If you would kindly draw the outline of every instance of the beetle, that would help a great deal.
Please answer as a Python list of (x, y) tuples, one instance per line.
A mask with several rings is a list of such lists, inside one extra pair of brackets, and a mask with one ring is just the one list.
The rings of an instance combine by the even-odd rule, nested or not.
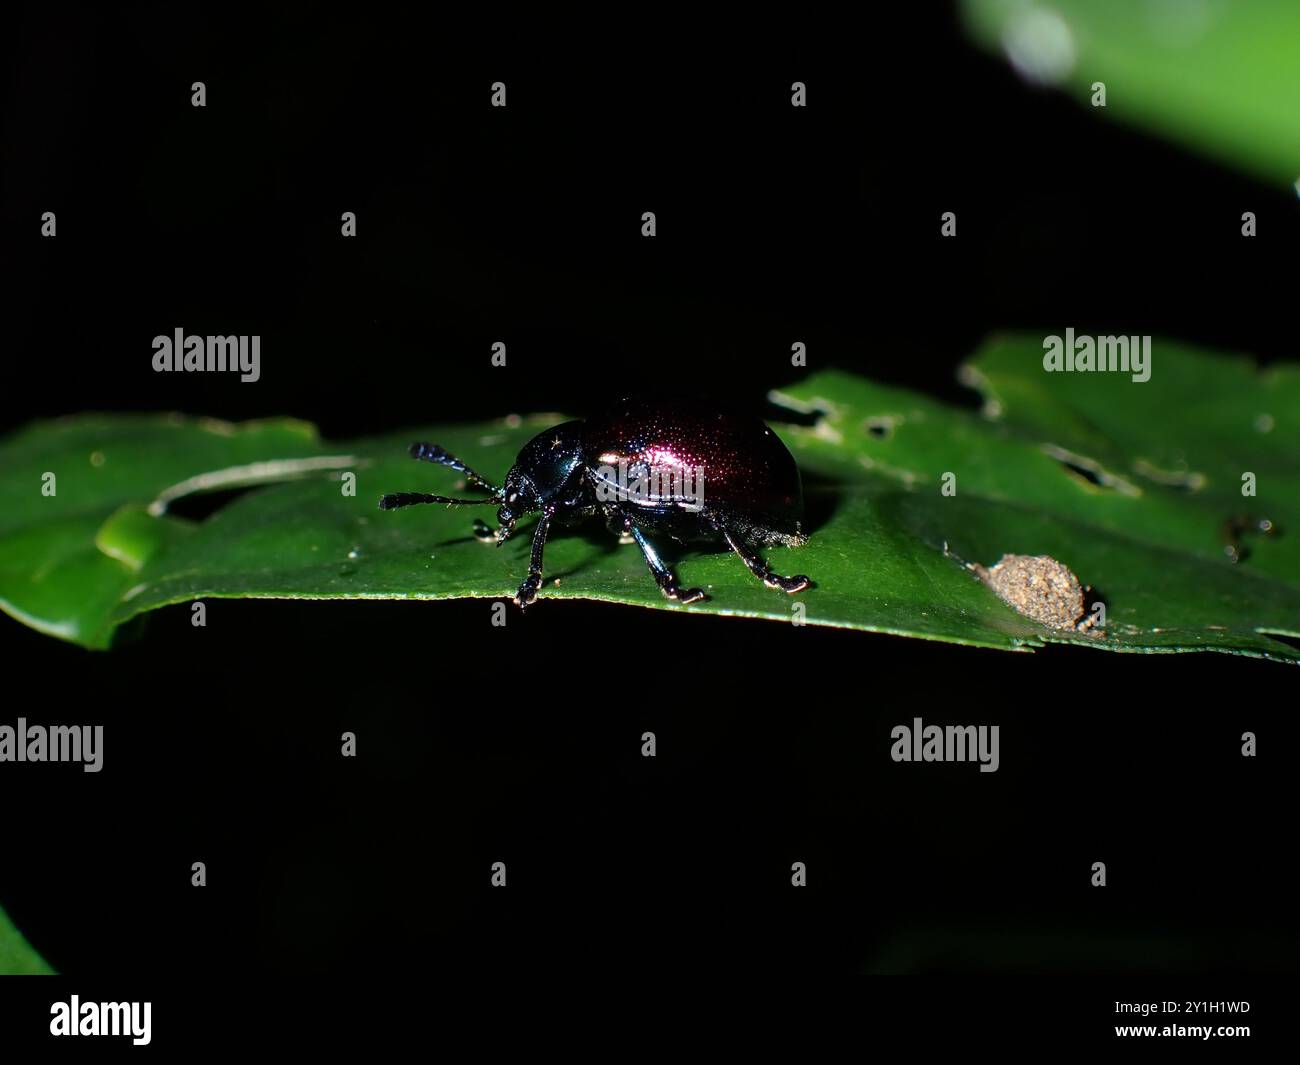
[(683, 588), (652, 542), (651, 536), (666, 536), (680, 543), (704, 542), (725, 543), (756, 577), (772, 588), (795, 594), (811, 586), (806, 575), (782, 576), (772, 571), (758, 551), (768, 545), (800, 546), (808, 539), (802, 528), (803, 504), (801, 478), (793, 457), (773, 431), (759, 419), (720, 412), (698, 405), (626, 400), (595, 417), (561, 423), (536, 435), (524, 447), (499, 488), (438, 445), (418, 441), (410, 446), (411, 458), (446, 466), (461, 473), (469, 484), (491, 494), (482, 498), (456, 498), (409, 492), (386, 494), (378, 504), (385, 511), (423, 503), (498, 506), (496, 531), (477, 519), (474, 524), (477, 538), (500, 545), (511, 537), (519, 520), (530, 513), (541, 512), (533, 534), (529, 571), (513, 600), (523, 609), (534, 601), (542, 581), (544, 547), (552, 525), (601, 515), (621, 542), (635, 541), (664, 597), (685, 604), (707, 598), (700, 588)]

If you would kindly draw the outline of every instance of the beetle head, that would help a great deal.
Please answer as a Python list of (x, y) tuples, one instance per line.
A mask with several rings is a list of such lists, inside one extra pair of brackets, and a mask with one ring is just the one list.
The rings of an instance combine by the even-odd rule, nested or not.
[[(390, 510), (418, 504), (473, 505), (497, 504), (499, 527), (495, 535), (498, 545), (511, 536), (519, 519), (534, 511), (573, 503), (575, 490), (581, 491), (581, 472), (583, 468), (582, 423), (570, 420), (536, 435), (521, 450), (502, 487), (494, 486), (440, 446), (423, 442), (412, 444), (410, 452), (413, 458), (447, 466), (463, 473), (468, 481), (491, 494), (478, 498), (456, 498), (417, 492), (389, 493), (379, 500), (379, 509)], [(483, 522), (478, 521), (474, 530), (479, 539), (492, 538)]]
[(542, 502), (536, 486), (532, 480), (521, 468), (521, 463), (516, 463), (507, 476), (500, 498), (501, 502), (497, 512), (498, 529), (496, 535), (498, 546), (512, 535), (516, 522), (530, 512), (540, 509)]
[(569, 490), (575, 472), (583, 465), (580, 421), (569, 421), (543, 431), (524, 445), (506, 479), (501, 494), (501, 504), (498, 513), (498, 542), (502, 542), (511, 535), (515, 522), (527, 514), (563, 497)]

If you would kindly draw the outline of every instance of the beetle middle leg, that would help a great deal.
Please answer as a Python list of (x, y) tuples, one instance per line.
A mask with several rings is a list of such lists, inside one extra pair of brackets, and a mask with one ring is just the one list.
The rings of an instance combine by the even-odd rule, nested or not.
[(633, 543), (635, 539), (631, 530), (631, 523), (620, 513), (615, 508), (606, 512), (605, 518), (607, 530), (618, 539), (619, 544), (628, 544)]
[(705, 594), (702, 589), (696, 588), (681, 589), (672, 570), (663, 560), (654, 546), (640, 529), (627, 521), (624, 528), (628, 529), (640, 548), (647, 564), (665, 598), (687, 604), (705, 599)]
[(758, 552), (750, 547), (730, 526), (722, 522), (715, 522), (714, 526), (722, 535), (730, 547), (742, 560), (753, 575), (761, 580), (769, 587), (781, 590), (791, 594), (805, 590), (812, 583), (806, 575), (783, 576), (774, 572)]

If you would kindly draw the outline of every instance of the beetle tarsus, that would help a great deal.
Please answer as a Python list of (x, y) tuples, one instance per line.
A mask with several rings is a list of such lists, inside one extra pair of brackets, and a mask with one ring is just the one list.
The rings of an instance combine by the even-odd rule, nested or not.
[(541, 582), (540, 575), (535, 577), (531, 574), (520, 586), (514, 598), (515, 604), (522, 610), (526, 610), (529, 605), (536, 601), (537, 595)]
[(627, 527), (640, 548), (647, 564), (665, 598), (685, 605), (707, 598), (702, 589), (696, 588), (682, 589), (679, 585), (676, 577), (672, 570), (663, 560), (654, 546), (640, 529), (628, 522)]
[(764, 559), (726, 526), (719, 526), (719, 530), (732, 550), (739, 556), (753, 575), (762, 581), (766, 586), (793, 594), (804, 590), (812, 584), (806, 575), (783, 576), (772, 571)]

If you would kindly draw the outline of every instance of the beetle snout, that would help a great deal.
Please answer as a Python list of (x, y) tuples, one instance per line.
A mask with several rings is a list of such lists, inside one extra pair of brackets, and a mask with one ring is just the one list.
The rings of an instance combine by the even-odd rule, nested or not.
[(507, 505), (503, 505), (498, 509), (497, 516), (498, 528), (496, 532), (496, 540), (498, 547), (512, 535), (518, 517), (517, 513)]

